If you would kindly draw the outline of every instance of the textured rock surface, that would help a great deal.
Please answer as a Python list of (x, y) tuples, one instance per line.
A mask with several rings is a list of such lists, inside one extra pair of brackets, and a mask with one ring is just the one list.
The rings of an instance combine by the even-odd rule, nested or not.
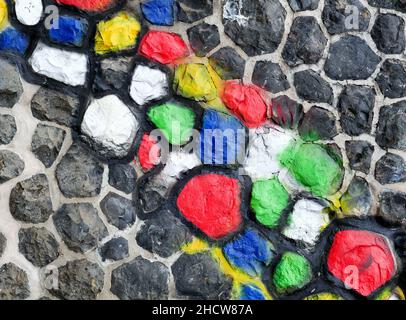
[(126, 80), (132, 64), (133, 58), (129, 57), (122, 57), (118, 58), (110, 58), (102, 59), (96, 66), (96, 71), (97, 71), (95, 79), (93, 86), (96, 92), (103, 92), (108, 90), (115, 89), (119, 90), (126, 85)]
[(289, 129), (297, 129), (298, 126), (304, 115), (303, 106), (297, 102), (291, 99), (287, 96), (283, 95), (272, 99), (270, 111), (269, 109), (271, 120), (281, 127)]
[(0, 234), (0, 257), (2, 256), (6, 248), (7, 244), (7, 240), (5, 236), (1, 233)]
[(137, 175), (135, 169), (131, 165), (127, 164), (113, 164), (109, 166), (109, 174), (108, 181), (110, 185), (118, 190), (128, 194), (134, 191), (136, 185)]
[(405, 225), (406, 221), (406, 193), (391, 191), (384, 191), (380, 196), (380, 202), (381, 200), (379, 214), (385, 219), (392, 222), (399, 223)]
[(384, 156), (377, 161), (375, 171), (375, 176), (376, 180), (383, 184), (388, 184), (404, 182), (406, 181), (406, 161), (401, 156), (394, 154), (390, 153), (386, 153)]
[(28, 298), (30, 294), (29, 283), (27, 275), (25, 271), (21, 269), (13, 263), (5, 263), (0, 268), (0, 300), (22, 300)]
[(118, 238), (114, 238), (109, 241), (103, 245), (100, 249), (100, 254), (102, 258), (103, 261), (109, 260), (112, 261), (118, 261), (127, 258), (129, 255), (128, 241), (124, 238), (120, 237)]
[(340, 201), (342, 211), (344, 215), (351, 216), (364, 216), (369, 214), (372, 206), (373, 199), (371, 191), (367, 181), (360, 177), (355, 176), (348, 187), (348, 188), (341, 198)]
[(298, 129), (298, 131), (302, 138), (306, 141), (326, 140), (330, 140), (338, 134), (336, 126), (336, 122), (334, 114), (327, 110), (319, 107), (314, 106), (306, 113)]
[(368, 174), (371, 165), (372, 155), (374, 151), (374, 147), (366, 141), (359, 141), (354, 140), (354, 141), (345, 141), (346, 153), (349, 161), (349, 165), (351, 169), (363, 172), (363, 173)]
[(255, 65), (252, 77), (252, 83), (264, 89), (273, 93), (277, 93), (281, 91), (284, 91), (290, 88), (290, 85), (285, 74), (283, 72), (279, 64), (273, 63), (269, 61), (258, 61)]
[(12, 108), (19, 100), (23, 92), (23, 89), (19, 74), (17, 67), (13, 64), (3, 59), (0, 59), (0, 65), (3, 72), (1, 73), (0, 78), (0, 107), (8, 108)]
[(319, 74), (312, 70), (306, 70), (304, 71), (300, 71), (294, 74), (294, 84), (297, 93), (299, 97), (309, 102), (322, 102), (331, 104), (334, 98), (332, 89), (328, 82), (319, 75)]
[(395, 98), (400, 98), (406, 96), (406, 62), (401, 60), (393, 59), (386, 59), (382, 65), (379, 73), (377, 76), (376, 80), (383, 95), (386, 97), (394, 99)]
[(405, 49), (405, 30), (404, 32), (405, 25), (404, 20), (400, 17), (396, 15), (392, 14), (380, 14), (377, 18), (371, 32), (371, 35), (378, 49), (383, 52), (389, 54), (397, 54), (402, 53)]
[(133, 225), (135, 221), (136, 217), (135, 210), (132, 201), (114, 193), (110, 193), (101, 201), (100, 206), (102, 211), (107, 218), (109, 223), (121, 230), (123, 230)]
[(298, 12), (298, 11), (313, 10), (317, 9), (319, 2), (319, 0), (289, 0), (288, 2), (293, 11)]
[(0, 144), (9, 144), (12, 140), (17, 132), (17, 128), (16, 124), (15, 119), (13, 116), (4, 114), (5, 115), (0, 115)]
[(189, 42), (193, 50), (198, 57), (203, 57), (211, 51), (220, 44), (220, 36), (217, 25), (212, 25), (205, 23), (201, 23), (186, 30), (189, 38)]
[(379, 120), (377, 130), (377, 135), (376, 140), (379, 145), (383, 148), (393, 148), (402, 150), (406, 152), (406, 103), (404, 100), (389, 106), (385, 106), (380, 109)]
[(25, 167), (24, 163), (20, 156), (13, 152), (6, 150), (0, 150), (0, 184), (6, 182), (11, 179), (15, 178), (20, 175), (23, 171)]
[(213, 12), (213, 0), (177, 0), (178, 8), (178, 20), (187, 23), (191, 23), (204, 18), (212, 14)]
[(209, 62), (210, 64), (221, 78), (224, 80), (240, 79), (243, 78), (245, 69), (245, 61), (233, 48), (229, 47), (224, 47), (213, 53), (209, 58)]

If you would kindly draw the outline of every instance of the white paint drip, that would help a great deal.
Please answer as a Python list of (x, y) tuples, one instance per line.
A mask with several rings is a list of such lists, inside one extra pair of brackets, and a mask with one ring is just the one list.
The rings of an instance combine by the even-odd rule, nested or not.
[(236, 21), (240, 26), (244, 26), (248, 25), (249, 17), (242, 15), (241, 12), (243, 5), (242, 0), (229, 0), (224, 4), (223, 11), (223, 18), (226, 20), (232, 21)]
[(37, 25), (40, 20), (42, 15), (43, 9), (42, 0), (15, 0), (15, 9), (17, 18), (22, 24), (30, 26)]

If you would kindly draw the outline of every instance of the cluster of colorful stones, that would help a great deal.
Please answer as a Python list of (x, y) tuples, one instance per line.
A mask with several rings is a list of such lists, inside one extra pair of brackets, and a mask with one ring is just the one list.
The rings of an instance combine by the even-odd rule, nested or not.
[[(58, 266), (59, 287), (43, 290), (44, 298), (89, 299), (117, 297), (121, 299), (169, 299), (169, 281), (174, 281), (177, 298), (222, 299), (403, 299), (404, 271), (401, 264), (406, 255), (406, 194), (390, 190), (380, 193), (380, 219), (374, 218), (374, 204), (369, 175), (375, 146), (357, 139), (333, 140), (339, 135), (354, 137), (371, 134), (376, 92), (371, 86), (343, 84), (339, 81), (368, 80), (386, 54), (399, 54), (405, 50), (404, 5), (388, 5), (387, 1), (369, 0), (368, 4), (398, 12), (378, 15), (371, 34), (380, 55), (360, 36), (344, 34), (329, 46), (327, 57), (323, 58), (330, 36), (350, 31), (345, 24), (347, 11), (340, 6), (343, 1), (355, 6), (363, 13), (358, 31), (367, 31), (371, 13), (360, 1), (224, 0), (218, 9), (214, 0), (159, 0), (131, 1), (105, 0), (54, 0), (52, 8), (59, 10), (52, 19), (41, 0), (0, 1), (0, 109), (10, 109), (26, 100), (28, 82), (41, 87), (31, 98), (31, 115), (37, 124), (29, 147), (43, 171), (28, 176), (28, 164), (13, 141), (22, 122), (8, 113), (0, 114), (0, 144), (14, 147), (0, 150), (0, 187), (12, 184), (9, 199), (9, 215), (18, 222), (18, 250), (37, 272), (51, 264)], [(381, 108), (375, 133), (377, 147), (394, 149), (375, 162), (375, 181), (378, 185), (399, 184), (406, 182), (405, 139), (405, 101)], [(25, 299), (33, 296), (27, 271), (7, 259), (13, 254), (5, 236), (0, 222), (0, 299)], [(385, 98), (396, 99), (406, 96), (406, 65), (400, 60), (386, 59), (375, 79)], [(247, 58), (275, 52), (282, 43), (286, 21), (293, 12), (322, 9), (323, 29), (312, 15), (295, 17), (281, 53), (283, 64), (257, 60), (252, 73), (252, 84), (244, 80)], [(218, 26), (197, 21), (212, 17), (214, 10), (222, 10), (224, 31), (232, 45), (215, 50), (221, 42)], [(300, 65), (314, 65), (324, 60), (324, 75), (311, 69), (297, 70), (289, 80), (284, 72)], [(184, 35), (169, 31), (176, 21), (191, 24)], [(292, 83), (302, 104), (277, 93), (290, 90)], [(337, 101), (332, 85), (344, 87)], [(63, 252), (68, 250), (83, 258), (72, 260)], [(181, 251), (174, 263), (164, 260)], [(335, 114), (340, 114), (341, 131), (337, 127)], [(349, 181), (352, 171), (359, 172)], [(306, 103), (323, 105), (307, 107)]]

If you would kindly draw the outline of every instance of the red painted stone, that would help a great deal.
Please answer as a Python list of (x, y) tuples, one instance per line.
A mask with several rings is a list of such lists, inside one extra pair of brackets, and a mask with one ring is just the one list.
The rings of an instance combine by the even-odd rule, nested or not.
[(140, 53), (149, 59), (154, 60), (160, 63), (164, 64), (168, 64), (172, 63), (181, 58), (186, 57), (189, 53), (189, 51), (186, 44), (180, 36), (174, 33), (165, 32), (161, 31), (149, 31), (144, 37), (141, 42), (140, 47)]
[[(391, 279), (396, 274), (396, 264), (395, 259), (387, 238), (379, 234), (367, 231), (347, 230), (336, 233), (332, 247), (329, 253), (327, 264), (328, 264), (328, 270), (335, 276), (363, 296), (368, 296)], [(358, 286), (356, 280), (358, 277)]]
[(144, 134), (142, 139), (140, 145), (138, 152), (138, 156), (140, 164), (143, 170), (147, 171), (153, 168), (158, 164), (160, 155), (160, 148), (159, 148), (157, 140), (155, 138), (151, 137), (147, 134)]
[(90, 12), (98, 12), (106, 10), (110, 8), (113, 4), (117, 2), (117, 0), (56, 0), (56, 2), (60, 4), (73, 6), (78, 8), (79, 9)]
[(196, 176), (189, 181), (181, 192), (177, 200), (177, 205), (184, 217), (213, 239), (219, 239), (237, 230), (241, 223), (242, 219), (240, 208), (240, 186), (238, 180), (218, 174), (204, 174), (206, 175)]
[(230, 81), (226, 83), (223, 96), (223, 101), (229, 110), (230, 109), (248, 128), (253, 128), (261, 126), (266, 121), (267, 113), (267, 105), (262, 97), (261, 90), (259, 87), (252, 85), (244, 85), (238, 82)]

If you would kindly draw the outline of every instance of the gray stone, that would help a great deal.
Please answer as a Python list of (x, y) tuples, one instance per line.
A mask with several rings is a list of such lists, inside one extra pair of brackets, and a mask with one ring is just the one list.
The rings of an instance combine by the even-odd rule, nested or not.
[(159, 300), (168, 299), (169, 288), (168, 290), (169, 271), (165, 265), (160, 262), (151, 262), (139, 256), (137, 258), (113, 270), (111, 278), (111, 292), (122, 300), (137, 300), (141, 299), (146, 300)]
[(0, 115), (0, 144), (5, 144), (5, 145), (10, 143), (14, 137), (17, 131), (17, 127), (16, 124), (15, 119), (13, 116), (5, 114), (1, 114), (3, 115)]
[(404, 32), (405, 25), (404, 20), (400, 17), (396, 15), (392, 14), (379, 14), (371, 31), (371, 35), (378, 49), (384, 53), (389, 54), (398, 54), (402, 53), (405, 49), (405, 30)]
[(336, 121), (335, 117), (333, 113), (325, 109), (315, 106), (313, 106), (305, 115), (298, 129), (298, 131), (302, 138), (306, 141), (330, 140), (338, 134), (336, 126)]
[(402, 150), (406, 152), (406, 101), (401, 101), (391, 105), (387, 106), (383, 106), (380, 110), (379, 120), (376, 135), (376, 140), (379, 145), (383, 148), (393, 148)]
[(15, 153), (11, 151), (5, 150), (0, 150), (0, 184), (4, 183), (21, 175), (24, 170), (25, 166), (24, 161), (20, 157), (20, 156)]
[(377, 76), (376, 80), (382, 93), (385, 97), (394, 99), (404, 97), (406, 96), (406, 61), (399, 60), (395, 59), (386, 59), (382, 65), (379, 73)]
[(217, 73), (223, 80), (241, 79), (244, 77), (245, 65), (245, 61), (236, 51), (236, 50), (230, 47), (224, 47), (213, 53), (209, 58), (209, 63)]
[(305, 70), (294, 73), (294, 84), (297, 93), (299, 97), (310, 102), (322, 102), (332, 104), (334, 96), (333, 91), (329, 83), (313, 70)]
[(374, 151), (374, 146), (366, 141), (351, 140), (345, 142), (346, 153), (349, 161), (349, 165), (352, 170), (356, 170), (368, 174), (370, 169), (372, 156)]
[(319, 2), (319, 0), (288, 0), (288, 2), (291, 8), (294, 12), (310, 10), (314, 10), (317, 9)]
[(291, 99), (287, 96), (283, 95), (272, 99), (272, 102), (270, 110), (270, 115), (273, 122), (282, 127), (295, 130), (299, 127), (298, 126), (304, 115), (303, 106), (297, 102)]
[(78, 121), (79, 105), (79, 98), (77, 97), (43, 87), (41, 87), (34, 96), (31, 103), (31, 110), (34, 117), (40, 120), (53, 122), (70, 127), (76, 125)]
[(54, 224), (58, 232), (69, 249), (76, 252), (80, 252), (84, 253), (95, 248), (101, 240), (108, 235), (107, 229), (98, 215), (97, 210), (89, 203), (72, 203), (70, 204), (63, 204), (61, 207), (53, 217)]
[(372, 6), (380, 8), (391, 9), (396, 10), (402, 12), (406, 12), (406, 2), (403, 0), (368, 0), (368, 4)]
[(53, 212), (52, 204), (48, 180), (45, 174), (37, 174), (26, 180), (17, 183), (15, 187), (11, 191), (9, 203), (10, 203), (10, 211), (13, 217), (17, 220), (29, 223), (41, 223), (47, 221)]
[(213, 0), (177, 0), (178, 12), (178, 20), (182, 22), (188, 23), (192, 23), (199, 20), (209, 16), (213, 14)]
[(345, 35), (337, 41), (330, 45), (329, 53), (324, 68), (326, 75), (332, 79), (337, 80), (360, 80), (369, 78), (375, 70), (381, 59), (368, 45), (365, 40), (353, 35)]
[(104, 284), (104, 273), (100, 266), (85, 259), (68, 261), (65, 265), (58, 268), (58, 288), (49, 290), (52, 294), (62, 299), (69, 300), (95, 300), (100, 292), (102, 291)]
[(406, 182), (406, 161), (401, 156), (390, 153), (387, 153), (377, 161), (375, 171), (375, 179), (383, 185), (386, 184), (392, 184), (397, 183)]
[(93, 91), (99, 93), (104, 92), (110, 90), (122, 90), (127, 83), (128, 75), (130, 72), (133, 63), (134, 57), (114, 57), (100, 60), (96, 65), (95, 78), (93, 85)]
[(252, 77), (252, 82), (256, 85), (264, 89), (273, 93), (277, 93), (289, 89), (290, 85), (285, 74), (283, 72), (279, 64), (268, 61), (257, 61), (255, 65)]
[(326, 0), (322, 15), (323, 22), (328, 32), (333, 35), (351, 31), (367, 31), (371, 16), (369, 10), (358, 0)]
[(0, 234), (0, 257), (2, 256), (6, 248), (7, 242), (7, 240), (5, 236), (1, 233)]
[(384, 219), (393, 223), (401, 224), (406, 226), (406, 193), (399, 192), (395, 191), (383, 191), (380, 196), (380, 202), (379, 215), (383, 217)]
[(370, 133), (374, 114), (373, 112), (375, 101), (375, 95), (376, 93), (374, 89), (370, 87), (353, 85), (349, 85), (344, 88), (339, 97), (339, 100), (337, 105), (340, 115), (340, 120), (341, 126), (345, 133), (351, 136), (357, 136), (366, 133)]
[(45, 166), (47, 168), (51, 167), (54, 162), (58, 156), (62, 146), (64, 140), (66, 135), (66, 131), (62, 129), (52, 126), (42, 124), (38, 124), (33, 136), (31, 144), (31, 150), (35, 155)]
[(152, 175), (142, 182), (138, 191), (138, 198), (139, 204), (141, 208), (144, 213), (150, 213), (160, 208), (165, 202), (165, 196), (167, 193), (167, 186), (159, 185), (157, 177), (158, 176)]
[(107, 218), (109, 223), (121, 230), (123, 230), (133, 225), (136, 219), (136, 214), (134, 206), (132, 201), (116, 194), (111, 192), (110, 191), (100, 203), (100, 207), (102, 211)]
[(128, 241), (124, 238), (120, 237), (116, 238), (114, 238), (109, 241), (103, 245), (100, 249), (100, 254), (102, 258), (103, 261), (109, 260), (114, 261), (118, 261), (127, 258), (129, 255)]
[(34, 266), (42, 268), (58, 258), (59, 254), (59, 244), (53, 234), (44, 228), (31, 227), (25, 229), (21, 228), (18, 234), (19, 238), (19, 250), (21, 254), (23, 254), (26, 259), (31, 262)]
[(348, 187), (346, 191), (342, 196), (340, 200), (341, 204), (341, 208), (344, 215), (349, 216), (365, 216), (370, 214), (373, 198), (368, 182), (364, 179), (360, 177), (355, 176)]
[(278, 0), (225, 0), (223, 8), (223, 21), (225, 33), (239, 46), (243, 49), (246, 54), (250, 56), (260, 55), (273, 52), (276, 50), (281, 42), (284, 32), (284, 25), (286, 14), (285, 10)]
[(137, 178), (137, 175), (134, 167), (129, 164), (113, 164), (109, 166), (109, 176), (108, 181), (110, 185), (118, 190), (123, 192), (129, 194), (135, 190)]
[(205, 56), (220, 44), (220, 36), (217, 25), (211, 25), (203, 22), (188, 29), (187, 30), (188, 37), (190, 45), (194, 52), (196, 56), (201, 57)]
[(193, 299), (222, 300), (229, 298), (232, 287), (232, 279), (227, 276), (220, 270), (217, 262), (213, 260), (213, 259), (209, 253), (200, 253), (191, 255), (184, 253), (179, 258), (172, 266), (172, 271), (175, 281), (177, 291), (180, 295), (189, 297)]
[(97, 159), (87, 150), (77, 144), (73, 144), (56, 167), (56, 178), (60, 189), (64, 196), (68, 198), (81, 197), (79, 198), (88, 197), (93, 197), (99, 195), (101, 188), (104, 168), (101, 162)]
[(182, 245), (192, 241), (192, 236), (188, 228), (168, 210), (163, 210), (158, 212), (150, 219), (146, 220), (137, 234), (136, 239), (139, 246), (162, 257), (167, 258), (180, 250)]
[(294, 18), (293, 23), (284, 48), (282, 52), (282, 57), (291, 68), (302, 64), (315, 64), (320, 60), (327, 43), (327, 39), (323, 33), (317, 21), (314, 17), (301, 17), (303, 16)]
[(0, 67), (1, 71), (0, 76), (0, 107), (8, 108), (12, 108), (19, 100), (23, 92), (23, 87), (20, 78), (19, 72), (15, 64), (8, 61), (4, 59), (0, 59)]
[(14, 264), (12, 263), (6, 263), (1, 266), (0, 271), (0, 300), (23, 300), (28, 298), (30, 294), (29, 281), (26, 272)]

